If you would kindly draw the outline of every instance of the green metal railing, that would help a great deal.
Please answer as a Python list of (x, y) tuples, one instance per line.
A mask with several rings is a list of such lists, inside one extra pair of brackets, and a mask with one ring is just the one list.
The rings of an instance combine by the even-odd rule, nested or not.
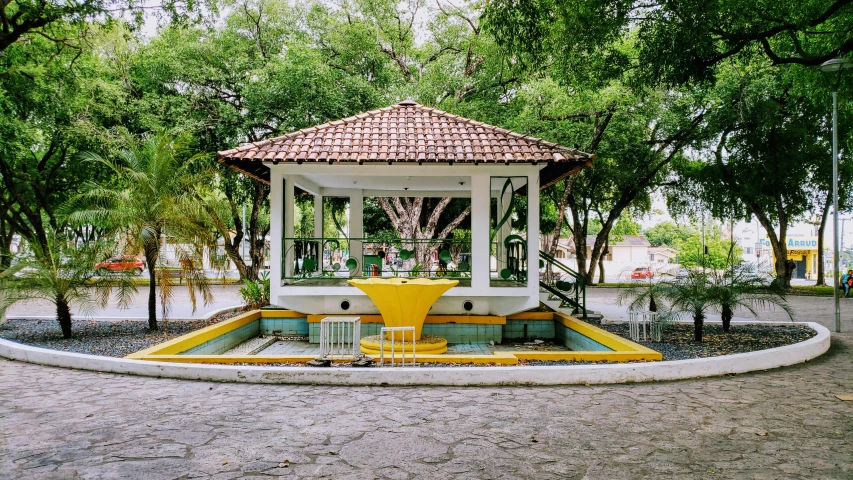
[[(539, 253), (540, 261), (540, 265), (545, 268), (546, 274), (546, 280), (540, 280), (540, 286), (554, 296), (561, 300), (561, 308), (566, 306), (574, 308), (577, 312), (582, 312), (583, 318), (587, 317), (586, 303), (585, 278), (545, 252), (540, 250)], [(548, 273), (553, 272), (554, 266), (564, 274), (557, 278), (549, 279)]]
[(288, 259), (293, 260), (291, 273), (282, 277), (287, 280), (311, 279), (318, 280), (378, 276), (429, 277), (470, 277), (471, 247), (469, 240), (444, 239), (403, 239), (390, 237), (336, 238), (299, 238), (282, 238), (282, 272), (287, 272)]

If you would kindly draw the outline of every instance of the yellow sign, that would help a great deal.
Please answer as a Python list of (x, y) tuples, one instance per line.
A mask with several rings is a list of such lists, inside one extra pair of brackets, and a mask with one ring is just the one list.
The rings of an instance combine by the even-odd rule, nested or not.
[(791, 256), (809, 255), (815, 252), (811, 250), (788, 250), (788, 255)]

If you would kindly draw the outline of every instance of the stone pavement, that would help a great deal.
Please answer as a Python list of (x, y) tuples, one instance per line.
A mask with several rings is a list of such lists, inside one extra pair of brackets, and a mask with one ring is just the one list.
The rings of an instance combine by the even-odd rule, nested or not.
[[(340, 387), (227, 384), (146, 378), (65, 370), (0, 360), (0, 479), (24, 478), (157, 479), (190, 478), (266, 478), (279, 475), (295, 478), (530, 479), (853, 479), (853, 403), (836, 400), (834, 393), (853, 392), (853, 333), (834, 334), (832, 348), (825, 356), (801, 366), (737, 376), (664, 383), (583, 387), (430, 388)], [(792, 302), (800, 315), (829, 324), (832, 299), (799, 297)], [(844, 331), (853, 332), (852, 311), (845, 310)]]

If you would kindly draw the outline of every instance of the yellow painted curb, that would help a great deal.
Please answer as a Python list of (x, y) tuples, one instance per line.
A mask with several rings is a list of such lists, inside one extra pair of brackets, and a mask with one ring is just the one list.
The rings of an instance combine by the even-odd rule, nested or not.
[(536, 352), (514, 351), (512, 352), (505, 352), (514, 354), (519, 360), (554, 361), (589, 361), (594, 362), (598, 361), (621, 362), (652, 360), (647, 353), (633, 352), (616, 352), (566, 351)]
[(619, 336), (560, 312), (554, 312), (554, 320), (563, 325), (617, 352), (630, 352), (639, 353), (645, 356), (641, 359), (652, 360), (662, 360), (662, 354), (639, 344)]
[(507, 320), (554, 320), (554, 312), (521, 312), (519, 313), (513, 314), (506, 317)]
[(124, 358), (141, 359), (149, 355), (160, 354), (176, 354), (190, 349), (238, 328), (253, 322), (261, 318), (261, 310), (253, 310), (216, 324), (200, 329), (148, 348), (131, 354)]
[(307, 318), (306, 314), (290, 310), (261, 310), (261, 318)]

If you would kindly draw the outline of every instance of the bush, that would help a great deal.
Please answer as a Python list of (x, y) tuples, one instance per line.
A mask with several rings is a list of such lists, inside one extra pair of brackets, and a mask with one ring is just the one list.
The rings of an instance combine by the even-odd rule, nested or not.
[(240, 293), (245, 305), (246, 310), (252, 310), (260, 308), (270, 304), (270, 285), (269, 274), (265, 271), (258, 280), (252, 281), (244, 279), (244, 287), (241, 286)]

